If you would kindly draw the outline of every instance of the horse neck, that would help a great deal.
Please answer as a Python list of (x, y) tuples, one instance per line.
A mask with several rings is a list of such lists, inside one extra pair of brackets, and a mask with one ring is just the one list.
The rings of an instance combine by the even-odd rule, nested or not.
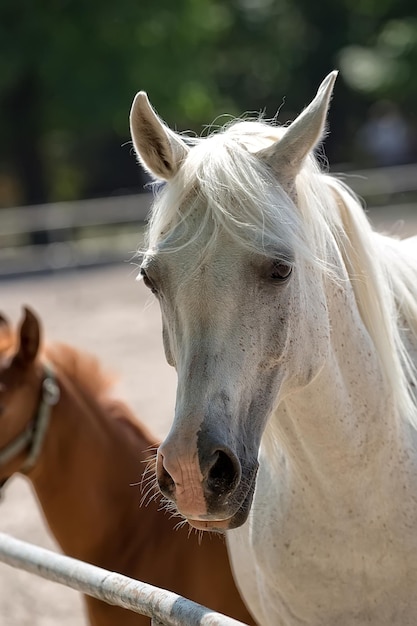
[[(48, 430), (37, 465), (29, 475), (52, 533), (65, 553), (75, 557), (97, 562), (104, 549), (115, 554), (111, 561), (116, 568), (118, 551), (123, 551), (120, 542), (140, 529), (145, 538), (148, 530), (143, 526), (152, 522), (150, 513), (144, 520), (141, 514), (139, 489), (137, 485), (144, 470), (144, 450), (150, 447), (151, 442), (129, 418), (123, 421), (110, 416), (102, 402), (97, 402), (79, 389), (73, 382), (58, 372), (57, 376), (61, 393), (60, 400), (53, 410)], [(119, 414), (122, 404), (117, 407)]]
[[(330, 501), (340, 498), (343, 491), (349, 501), (353, 484), (358, 495), (367, 492), (372, 481), (381, 481), (392, 474), (392, 469), (402, 463), (405, 453), (408, 425), (398, 415), (390, 389), (383, 375), (380, 361), (370, 337), (355, 307), (346, 305), (349, 298), (341, 289), (335, 289), (336, 296), (328, 302), (330, 319), (338, 321), (331, 330), (331, 341), (326, 359), (321, 369), (307, 386), (291, 390), (281, 401), (271, 419), (266, 431), (265, 444), (272, 441), (279, 442), (281, 453), (275, 454), (278, 463), (285, 461), (291, 469), (296, 484), (316, 498), (319, 493)], [(398, 486), (393, 484), (393, 491)], [(387, 478), (387, 486), (391, 479)]]

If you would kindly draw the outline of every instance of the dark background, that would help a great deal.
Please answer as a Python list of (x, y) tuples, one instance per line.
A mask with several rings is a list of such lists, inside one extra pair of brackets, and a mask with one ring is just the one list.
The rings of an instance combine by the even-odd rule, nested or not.
[(0, 6), (0, 207), (141, 192), (144, 181), (129, 144), (128, 115), (133, 96), (140, 89), (146, 89), (154, 106), (171, 127), (202, 133), (206, 124), (228, 120), (220, 115), (263, 111), (270, 118), (280, 109), (278, 120), (285, 124), (311, 100), (321, 80), (334, 67), (340, 70), (330, 117), (330, 134), (325, 147), (330, 162), (353, 168), (414, 162), (417, 119), (417, 6), (415, 0), (141, 0), (2, 0)]

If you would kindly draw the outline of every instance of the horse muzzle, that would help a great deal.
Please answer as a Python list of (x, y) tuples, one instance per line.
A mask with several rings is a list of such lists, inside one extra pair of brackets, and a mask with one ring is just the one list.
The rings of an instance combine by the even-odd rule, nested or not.
[(240, 526), (247, 518), (252, 501), (258, 465), (257, 461), (251, 464), (248, 472), (248, 463), (243, 464), (246, 470), (242, 473), (242, 465), (235, 453), (229, 447), (214, 445), (209, 448), (204, 446), (204, 454), (199, 450), (197, 455), (191, 457), (173, 452), (168, 444), (163, 444), (158, 451), (157, 462), (157, 478), (159, 487), (164, 496), (175, 504), (180, 514), (184, 516), (193, 527), (202, 530), (222, 531)]

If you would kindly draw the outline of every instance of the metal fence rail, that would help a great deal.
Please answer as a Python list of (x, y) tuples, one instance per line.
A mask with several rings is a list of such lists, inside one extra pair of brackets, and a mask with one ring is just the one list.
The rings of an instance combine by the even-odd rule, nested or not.
[(151, 193), (142, 194), (30, 206), (0, 209), (0, 277), (23, 275), (41, 272), (127, 261), (133, 256), (141, 239), (141, 229), (151, 205)]
[(151, 618), (153, 626), (245, 626), (240, 622), (220, 614), (176, 594), (130, 578), (51, 551), (14, 538), (4, 533), (0, 533), (0, 561), (12, 566), (40, 576), (48, 580), (59, 583), (113, 605), (122, 607)]

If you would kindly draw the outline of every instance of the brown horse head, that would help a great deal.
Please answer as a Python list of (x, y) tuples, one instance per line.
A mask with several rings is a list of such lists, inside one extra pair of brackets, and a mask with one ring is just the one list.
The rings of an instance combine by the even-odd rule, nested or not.
[(42, 396), (43, 372), (42, 366), (38, 358), (41, 334), (39, 319), (28, 307), (24, 307), (22, 319), (16, 334), (12, 330), (10, 324), (4, 316), (0, 315), (0, 470), (0, 480), (4, 481), (13, 473), (21, 469), (30, 450), (38, 408)]

